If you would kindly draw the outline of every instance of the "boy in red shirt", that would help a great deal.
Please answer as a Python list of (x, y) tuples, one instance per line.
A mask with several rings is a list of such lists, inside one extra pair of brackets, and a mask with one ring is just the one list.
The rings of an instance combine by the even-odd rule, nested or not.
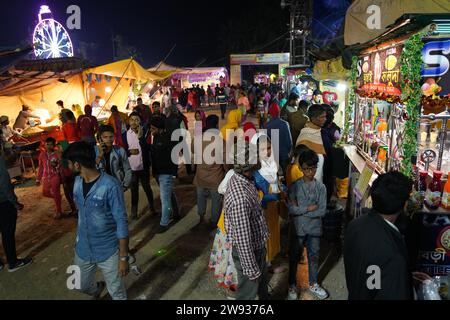
[(54, 216), (55, 219), (59, 219), (62, 217), (61, 198), (60, 186), (61, 184), (61, 165), (59, 155), (55, 150), (56, 140), (50, 137), (46, 139), (45, 146), (45, 152), (41, 152), (39, 159), (39, 169), (38, 176), (36, 182), (38, 186), (42, 184), (43, 188), (42, 188), (44, 197), (53, 198), (55, 202), (56, 208), (56, 213)]

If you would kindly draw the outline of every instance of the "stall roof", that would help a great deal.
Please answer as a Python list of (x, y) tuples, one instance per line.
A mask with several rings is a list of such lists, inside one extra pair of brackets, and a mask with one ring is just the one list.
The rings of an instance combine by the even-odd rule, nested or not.
[(137, 61), (132, 58), (130, 58), (105, 65), (89, 69), (85, 71), (85, 73), (100, 74), (109, 76), (113, 77), (117, 77), (131, 79), (139, 81), (156, 81), (163, 80), (164, 78), (152, 72), (148, 71), (140, 65)]
[(349, 46), (345, 46), (343, 38), (339, 38), (327, 46), (319, 49), (314, 50), (310, 53), (317, 59), (322, 61), (334, 59), (342, 55), (342, 64), (347, 69), (351, 69), (351, 64), (352, 56), (357, 55), (362, 51), (386, 42), (410, 35), (423, 29), (439, 20), (446, 19), (450, 19), (450, 14), (446, 13), (447, 14), (408, 14), (400, 17), (381, 34), (374, 38), (364, 43), (360, 43)]
[(400, 18), (383, 33), (377, 37), (365, 43), (361, 44), (357, 44), (350, 47), (347, 49), (360, 52), (364, 50), (381, 44), (390, 41), (404, 37), (408, 37), (417, 32), (432, 24), (437, 20), (441, 19), (450, 18), (450, 14), (410, 14), (404, 15)]
[[(450, 1), (434, 0), (423, 0), (419, 1), (403, 0), (390, 1), (378, 0), (356, 0), (351, 5), (347, 11), (345, 22), (345, 30), (344, 39), (347, 46), (366, 43), (384, 34), (395, 21), (400, 17), (406, 14), (423, 15), (429, 15), (448, 14), (450, 11)], [(381, 27), (380, 29), (373, 28), (369, 28), (368, 24), (371, 14), (367, 12), (370, 7), (374, 9), (379, 8)], [(373, 17), (377, 12), (373, 11)]]
[(60, 59), (36, 60), (23, 60), (13, 65), (8, 66), (0, 70), (0, 96), (13, 96), (18, 95), (24, 92), (40, 88), (59, 81), (65, 83), (65, 79), (77, 74), (80, 74), (87, 65), (85, 61), (77, 58), (62, 58)]
[(186, 69), (173, 66), (166, 63), (162, 61), (158, 63), (158, 64), (151, 68), (147, 69), (147, 71), (151, 72), (156, 75), (165, 79), (169, 77), (173, 74), (181, 72), (186, 70)]

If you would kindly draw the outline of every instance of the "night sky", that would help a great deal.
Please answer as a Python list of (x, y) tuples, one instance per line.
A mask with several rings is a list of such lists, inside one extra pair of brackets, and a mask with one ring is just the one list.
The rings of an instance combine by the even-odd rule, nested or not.
[[(281, 10), (279, 0), (257, 0), (251, 1), (243, 0), (209, 1), (197, 0), (193, 1), (155, 0), (140, 1), (136, 0), (117, 1), (95, 0), (14, 0), (3, 6), (0, 16), (0, 48), (10, 48), (31, 43), (31, 36), (38, 19), (39, 6), (43, 4), (49, 5), (55, 19), (65, 25), (67, 19), (66, 8), (73, 4), (80, 6), (82, 15), (82, 30), (69, 30), (77, 56), (85, 56), (92, 64), (103, 64), (113, 61), (113, 34), (122, 38), (121, 45), (117, 44), (116, 56), (123, 59), (131, 51), (137, 53), (137, 60), (145, 67), (150, 67), (164, 58), (176, 43), (176, 48), (166, 61), (171, 64), (181, 66), (191, 66), (226, 65), (228, 54), (224, 38), (227, 32), (222, 29), (233, 21), (233, 36), (240, 37), (241, 28), (246, 37), (255, 38), (255, 43), (262, 44), (283, 34), (287, 29), (288, 10)], [(335, 29), (336, 19), (331, 20), (329, 14), (336, 16), (336, 7), (345, 8), (350, 1), (315, 0), (316, 19), (322, 19), (327, 27), (319, 27), (320, 39), (330, 36)], [(260, 51), (288, 51), (289, 47), (285, 38)], [(267, 27), (267, 32), (256, 31)], [(343, 19), (342, 12), (337, 20)], [(261, 11), (265, 16), (261, 19)]]

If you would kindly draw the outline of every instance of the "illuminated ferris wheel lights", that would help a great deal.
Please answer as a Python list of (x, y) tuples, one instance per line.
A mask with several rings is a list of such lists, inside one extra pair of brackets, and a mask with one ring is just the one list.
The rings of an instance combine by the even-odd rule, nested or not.
[(39, 22), (35, 29), (33, 36), (33, 41), (35, 49), (34, 52), (36, 57), (42, 59), (69, 57), (73, 57), (73, 46), (69, 35), (62, 25), (57, 21), (52, 18), (42, 19), (42, 13), (51, 13), (50, 8), (42, 6), (39, 16)]

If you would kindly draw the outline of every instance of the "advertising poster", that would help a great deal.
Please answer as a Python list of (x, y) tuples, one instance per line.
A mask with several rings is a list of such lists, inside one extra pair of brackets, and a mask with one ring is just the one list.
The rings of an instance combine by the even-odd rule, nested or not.
[(400, 59), (403, 48), (402, 44), (387, 49), (371, 53), (360, 58), (358, 62), (358, 77), (357, 81), (359, 90), (370, 92), (374, 92), (385, 93), (389, 95), (401, 95), (400, 74)]

